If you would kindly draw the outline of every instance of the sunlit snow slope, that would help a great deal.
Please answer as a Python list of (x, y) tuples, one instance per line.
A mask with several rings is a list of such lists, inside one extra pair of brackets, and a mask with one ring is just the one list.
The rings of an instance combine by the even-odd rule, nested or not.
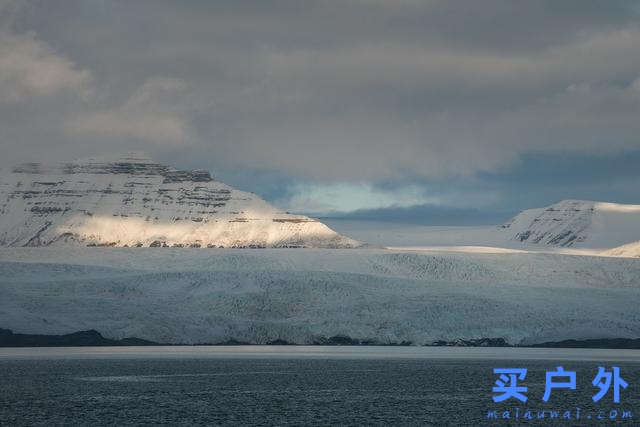
[(631, 257), (640, 257), (640, 241), (630, 243), (602, 252), (602, 255), (608, 256)]
[(358, 242), (338, 234), (320, 222), (304, 216), (281, 212), (254, 194), (239, 191), (214, 179), (205, 170), (183, 171), (156, 163), (141, 155), (133, 153), (111, 159), (90, 159), (51, 166), (34, 163), (20, 165), (0, 175), (0, 246), (39, 246), (62, 245), (115, 246), (264, 247), (319, 247), (338, 248), (358, 246)]

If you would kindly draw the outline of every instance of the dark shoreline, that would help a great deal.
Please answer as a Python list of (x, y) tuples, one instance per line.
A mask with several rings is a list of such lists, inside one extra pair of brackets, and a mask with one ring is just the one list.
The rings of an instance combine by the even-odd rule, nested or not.
[[(259, 344), (240, 341), (233, 339), (215, 343), (177, 344), (161, 343), (133, 337), (118, 339), (111, 339), (103, 337), (99, 332), (94, 330), (82, 331), (60, 335), (20, 334), (7, 329), (0, 328), (0, 348), (15, 347), (65, 347), (88, 346), (177, 346), (186, 345), (191, 346), (224, 345), (313, 345), (354, 346), (413, 346), (412, 342), (404, 341), (396, 343), (384, 343), (373, 340), (361, 340), (342, 335), (338, 335), (327, 338), (323, 337), (316, 339), (312, 342), (303, 344), (293, 343), (280, 339)], [(500, 338), (483, 338), (479, 339), (448, 341), (438, 341), (423, 346), (476, 347), (565, 348), (620, 349), (640, 349), (640, 339), (618, 338), (611, 338), (576, 340), (566, 340), (554, 342), (546, 342), (527, 345), (513, 345)]]

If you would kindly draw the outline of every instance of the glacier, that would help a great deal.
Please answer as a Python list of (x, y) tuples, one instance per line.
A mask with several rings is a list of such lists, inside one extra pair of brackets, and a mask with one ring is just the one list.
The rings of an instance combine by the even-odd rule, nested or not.
[(84, 248), (0, 248), (0, 326), (18, 333), (60, 334), (94, 328), (108, 338), (136, 337), (166, 343), (217, 343), (232, 339), (259, 344), (279, 339), (302, 344), (315, 342), (318, 338), (339, 335), (385, 343), (408, 341), (418, 345), (444, 340), (502, 337), (512, 344), (526, 344), (569, 339), (608, 338), (637, 338), (640, 334), (640, 318), (637, 307), (640, 302), (640, 259), (536, 253), (446, 253), (376, 249), (288, 249)]

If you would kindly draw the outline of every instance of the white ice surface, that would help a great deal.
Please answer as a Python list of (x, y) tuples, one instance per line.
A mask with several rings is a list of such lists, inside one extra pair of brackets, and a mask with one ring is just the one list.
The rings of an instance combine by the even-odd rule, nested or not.
[(536, 253), (431, 253), (377, 249), (261, 249), (83, 248), (0, 248), (0, 326), (24, 333), (65, 333), (94, 328), (112, 339), (133, 336), (161, 342), (184, 343), (217, 342), (232, 338), (260, 344), (278, 338), (299, 343), (312, 343), (315, 337), (342, 334), (388, 342), (408, 340), (418, 344), (462, 338), (502, 337), (515, 344), (575, 338), (640, 337), (640, 260), (633, 259)]

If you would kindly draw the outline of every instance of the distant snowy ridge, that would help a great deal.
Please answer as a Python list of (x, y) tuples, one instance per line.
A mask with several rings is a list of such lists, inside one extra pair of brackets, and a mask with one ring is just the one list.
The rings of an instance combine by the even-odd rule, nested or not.
[(501, 227), (501, 232), (505, 233), (508, 240), (529, 244), (546, 245), (564, 247), (591, 248), (606, 250), (631, 243), (635, 241), (640, 241), (640, 205), (630, 205), (578, 200), (565, 200), (544, 208), (532, 209), (523, 211)]
[(629, 257), (640, 257), (640, 241), (637, 241), (608, 250), (603, 252), (602, 255), (608, 256)]
[(20, 165), (0, 175), (0, 246), (42, 246), (61, 245), (154, 247), (159, 246), (220, 247), (307, 247), (348, 248), (360, 246), (359, 242), (340, 235), (320, 222), (305, 216), (281, 212), (254, 194), (243, 192), (217, 181), (205, 170), (184, 171), (157, 163), (141, 154), (131, 153), (112, 158), (94, 158), (54, 165), (31, 163)]
[(327, 223), (339, 231), (346, 231), (356, 239), (395, 250), (408, 250), (426, 252), (493, 253), (519, 253), (526, 252), (597, 256), (640, 257), (640, 205), (620, 204), (593, 201), (565, 200), (543, 208), (524, 210), (503, 225), (469, 226), (435, 226), (367, 221), (342, 221), (329, 219)]

